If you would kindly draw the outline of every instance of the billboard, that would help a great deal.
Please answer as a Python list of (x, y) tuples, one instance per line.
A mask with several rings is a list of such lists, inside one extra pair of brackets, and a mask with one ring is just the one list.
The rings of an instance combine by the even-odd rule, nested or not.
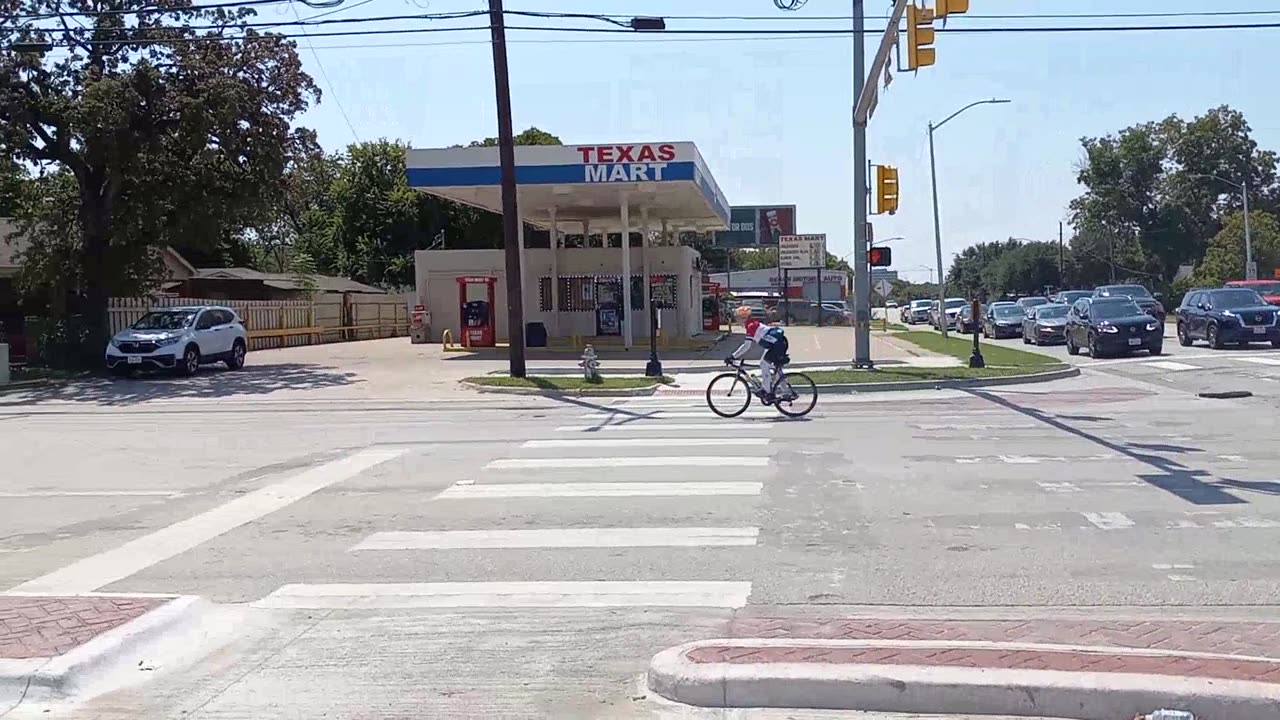
[(731, 207), (730, 211), (729, 230), (714, 232), (714, 245), (721, 247), (741, 247), (776, 246), (780, 236), (795, 234), (795, 215), (796, 209), (794, 205), (772, 205), (770, 206), (743, 206)]
[(818, 268), (825, 267), (826, 249), (826, 234), (809, 234), (807, 235), (784, 235), (779, 238), (779, 248), (778, 255), (780, 268)]

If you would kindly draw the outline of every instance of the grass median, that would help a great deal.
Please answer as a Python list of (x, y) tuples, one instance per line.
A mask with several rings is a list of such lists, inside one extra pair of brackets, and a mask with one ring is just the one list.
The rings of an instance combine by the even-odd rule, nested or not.
[[(940, 333), (929, 331), (908, 331), (892, 334), (893, 339), (905, 340), (923, 349), (940, 354), (952, 356), (966, 362), (972, 353), (972, 335), (957, 336), (953, 333), (944, 339)], [(1024, 351), (981, 341), (980, 346), (986, 365), (994, 366), (1025, 368), (1043, 369), (1043, 366), (1054, 366), (1063, 364), (1059, 359), (1044, 354)]]
[(493, 387), (538, 389), (552, 391), (583, 390), (610, 390), (647, 388), (660, 384), (668, 384), (672, 382), (671, 377), (613, 377), (607, 376), (596, 382), (589, 381), (579, 376), (552, 376), (516, 378), (500, 375), (465, 377), (465, 382), (480, 386)]
[(960, 380), (1005, 377), (1057, 370), (1068, 366), (1061, 364), (1012, 367), (1007, 366), (978, 368), (958, 367), (905, 367), (887, 366), (872, 370), (833, 370), (801, 371), (811, 377), (817, 386), (841, 384), (858, 384), (926, 381)]

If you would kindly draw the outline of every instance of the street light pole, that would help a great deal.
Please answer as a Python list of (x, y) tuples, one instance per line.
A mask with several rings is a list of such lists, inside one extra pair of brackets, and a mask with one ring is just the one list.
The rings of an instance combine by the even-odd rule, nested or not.
[(1246, 280), (1257, 280), (1256, 266), (1253, 260), (1251, 237), (1251, 226), (1249, 206), (1249, 193), (1247, 179), (1241, 184), (1243, 203), (1245, 246), (1246, 259), (1245, 274)]
[(929, 122), (928, 131), (933, 207), (936, 257), (938, 277), (939, 322), (943, 338), (947, 337), (945, 273), (943, 266), (936, 166), (934, 146), (934, 132), (948, 122), (973, 107), (986, 104), (1005, 104), (1012, 101), (1006, 99), (991, 99), (974, 101), (956, 111), (937, 124)]

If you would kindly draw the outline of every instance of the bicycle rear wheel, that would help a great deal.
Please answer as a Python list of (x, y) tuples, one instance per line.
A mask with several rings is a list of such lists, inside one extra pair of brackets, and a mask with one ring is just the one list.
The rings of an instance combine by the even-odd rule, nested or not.
[(729, 418), (737, 417), (746, 411), (749, 407), (752, 395), (749, 385), (736, 373), (724, 373), (713, 378), (706, 390), (706, 397), (707, 403), (711, 410), (720, 417)]
[(802, 373), (785, 373), (774, 392), (777, 399), (775, 403), (777, 410), (788, 417), (802, 417), (810, 412), (816, 404), (817, 392), (815, 383), (806, 375)]

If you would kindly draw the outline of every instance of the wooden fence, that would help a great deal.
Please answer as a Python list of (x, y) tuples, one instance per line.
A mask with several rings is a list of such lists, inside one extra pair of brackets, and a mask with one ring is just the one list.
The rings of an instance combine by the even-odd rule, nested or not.
[(115, 333), (129, 326), (152, 308), (182, 306), (215, 305), (233, 308), (244, 321), (250, 338), (250, 350), (255, 350), (400, 336), (409, 333), (409, 311), (406, 297), (399, 295), (369, 295), (326, 293), (309, 300), (218, 300), (178, 297), (130, 298), (111, 298), (109, 305), (111, 331)]

